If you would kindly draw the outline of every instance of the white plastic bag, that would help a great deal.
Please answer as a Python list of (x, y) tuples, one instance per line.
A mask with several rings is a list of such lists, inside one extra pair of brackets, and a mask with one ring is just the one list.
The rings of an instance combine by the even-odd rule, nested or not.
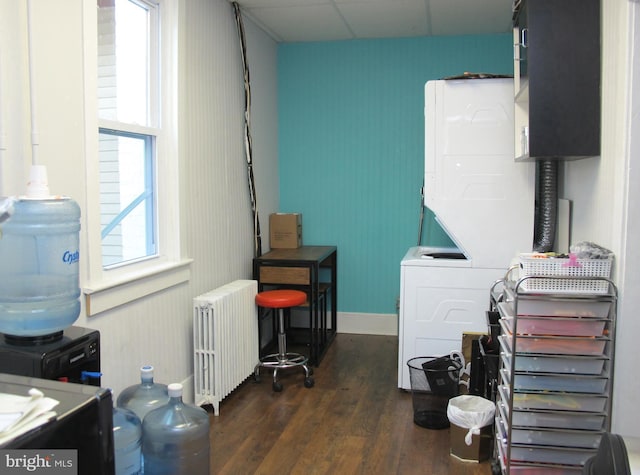
[(480, 429), (492, 423), (495, 415), (495, 404), (488, 400), (479, 396), (469, 395), (462, 395), (450, 399), (448, 403), (447, 414), (449, 421), (459, 427), (469, 429), (465, 437), (465, 442), (469, 447), (472, 443), (472, 435), (480, 435)]

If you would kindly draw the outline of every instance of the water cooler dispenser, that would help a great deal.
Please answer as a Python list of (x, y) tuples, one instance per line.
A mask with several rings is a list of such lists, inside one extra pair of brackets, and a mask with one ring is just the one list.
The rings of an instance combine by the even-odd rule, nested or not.
[(0, 373), (4, 373), (97, 386), (100, 386), (100, 338), (99, 331), (75, 326), (64, 329), (63, 334), (52, 339), (40, 338), (16, 338), (9, 335), (0, 334)]
[(72, 198), (49, 194), (45, 167), (33, 165), (25, 196), (0, 199), (0, 285), (0, 372), (19, 375), (89, 384), (99, 386), (100, 356), (99, 332), (72, 326), (80, 314), (79, 257), (80, 208)]

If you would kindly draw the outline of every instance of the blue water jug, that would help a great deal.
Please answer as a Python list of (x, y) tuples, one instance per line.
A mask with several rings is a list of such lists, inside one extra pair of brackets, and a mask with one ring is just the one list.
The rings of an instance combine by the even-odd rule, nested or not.
[(148, 412), (152, 410), (167, 404), (169, 400), (167, 385), (154, 382), (154, 370), (153, 366), (147, 365), (140, 368), (140, 384), (133, 385), (126, 388), (120, 393), (117, 399), (117, 406), (128, 409), (134, 412), (142, 421)]
[(113, 435), (114, 443), (115, 475), (138, 475), (142, 473), (141, 460), (141, 451), (142, 429), (140, 419), (131, 411), (126, 409), (113, 407)]
[(0, 224), (0, 332), (17, 337), (35, 337), (59, 333), (76, 321), (80, 313), (79, 254), (80, 207), (73, 199), (64, 197), (53, 197), (44, 199), (18, 198), (13, 204), (13, 210), (8, 218)]
[(183, 403), (182, 398), (182, 384), (175, 383), (168, 386), (169, 402), (165, 406), (149, 411), (143, 421), (143, 446), (142, 451), (144, 462), (144, 475), (209, 475), (209, 414), (202, 408)]

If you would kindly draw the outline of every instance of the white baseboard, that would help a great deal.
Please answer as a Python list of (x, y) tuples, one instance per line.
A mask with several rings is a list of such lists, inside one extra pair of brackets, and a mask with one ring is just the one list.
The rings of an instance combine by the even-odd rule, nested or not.
[(389, 335), (394, 336), (398, 335), (398, 316), (395, 314), (380, 314), (352, 313), (338, 312), (337, 318), (338, 322), (337, 329), (338, 333), (362, 334), (381, 335)]

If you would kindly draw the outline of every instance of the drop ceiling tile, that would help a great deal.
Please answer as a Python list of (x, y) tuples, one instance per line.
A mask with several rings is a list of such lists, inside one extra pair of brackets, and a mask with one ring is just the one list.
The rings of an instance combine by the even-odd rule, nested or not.
[(397, 0), (393, 1), (369, 0), (353, 2), (344, 1), (340, 2), (336, 1), (338, 9), (357, 38), (393, 37), (420, 36), (429, 34), (426, 7), (424, 0)]
[(503, 33), (511, 32), (512, 0), (485, 0), (481, 1), (473, 0), (429, 0), (429, 9), (431, 16), (432, 35), (449, 35)]
[(333, 0), (235, 0), (241, 7), (248, 8), (267, 8), (274, 7), (297, 6), (322, 5), (322, 4), (329, 5), (333, 5)]
[(329, 4), (279, 7), (268, 8), (270, 7), (251, 8), (247, 10), (250, 17), (259, 24), (277, 35), (281, 41), (289, 42), (304, 41), (323, 41), (345, 39), (349, 39), (353, 37), (346, 24), (333, 5)]

